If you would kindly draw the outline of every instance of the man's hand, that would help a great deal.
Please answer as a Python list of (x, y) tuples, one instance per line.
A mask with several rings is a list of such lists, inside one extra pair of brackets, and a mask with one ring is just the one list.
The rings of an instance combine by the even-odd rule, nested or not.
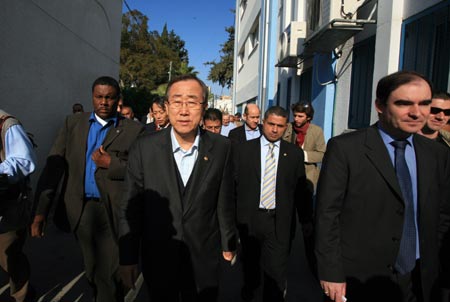
[(227, 261), (231, 261), (233, 258), (235, 254), (235, 252), (229, 251), (223, 251), (223, 258)]
[(101, 147), (93, 152), (91, 157), (97, 167), (104, 168), (109, 168), (110, 163), (111, 161), (111, 157), (103, 148), (103, 146), (99, 146)]
[(44, 236), (44, 231), (45, 219), (44, 215), (36, 215), (31, 226), (31, 236), (34, 237), (40, 238)]
[(137, 263), (136, 265), (121, 265), (119, 269), (121, 278), (124, 285), (127, 289), (135, 289), (135, 284), (139, 274), (138, 267)]
[(332, 300), (338, 302), (345, 302), (346, 300), (342, 298), (345, 297), (346, 293), (346, 283), (338, 283), (325, 281), (321, 280), (320, 283), (323, 290), (325, 294), (326, 295)]

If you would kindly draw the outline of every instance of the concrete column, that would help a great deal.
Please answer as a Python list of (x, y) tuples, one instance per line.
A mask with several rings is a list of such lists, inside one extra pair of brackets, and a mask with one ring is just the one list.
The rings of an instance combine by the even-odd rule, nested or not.
[[(375, 100), (376, 87), (379, 79), (388, 74), (398, 71), (400, 57), (400, 47), (402, 26), (403, 18), (404, 0), (378, 0), (376, 39), (375, 48), (374, 69), (373, 80), (372, 99)], [(371, 121), (373, 122), (378, 119), (374, 105), (373, 104), (371, 114)]]

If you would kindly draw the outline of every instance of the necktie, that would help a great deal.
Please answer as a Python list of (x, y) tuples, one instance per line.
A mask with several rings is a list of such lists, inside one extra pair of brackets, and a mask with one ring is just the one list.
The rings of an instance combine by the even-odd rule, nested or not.
[(261, 200), (261, 204), (263, 208), (268, 209), (273, 209), (275, 206), (275, 199), (276, 175), (275, 171), (276, 171), (274, 151), (274, 143), (269, 143), (269, 149), (266, 155), (265, 162), (265, 169), (263, 181), (263, 188)]
[(415, 215), (413, 201), (411, 177), (407, 165), (405, 158), (405, 149), (408, 142), (404, 140), (402, 141), (393, 141), (392, 144), (395, 148), (395, 168), (398, 180), (402, 193), (405, 205), (403, 229), (399, 252), (395, 266), (396, 270), (401, 274), (405, 274), (410, 272), (414, 269), (416, 260), (416, 238)]

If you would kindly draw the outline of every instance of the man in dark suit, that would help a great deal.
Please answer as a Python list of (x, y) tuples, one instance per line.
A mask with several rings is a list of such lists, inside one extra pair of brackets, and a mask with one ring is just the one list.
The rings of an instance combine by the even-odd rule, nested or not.
[(316, 229), (316, 252), (319, 276), (324, 293), (332, 300), (342, 302), (345, 295), (351, 301), (438, 301), (434, 294), (437, 288), (439, 244), (442, 236), (449, 224), (450, 159), (448, 149), (416, 134), (424, 125), (429, 114), (432, 93), (430, 82), (423, 76), (414, 72), (400, 71), (382, 78), (378, 83), (375, 104), (379, 119), (378, 123), (368, 128), (335, 137), (329, 141), (318, 183)]
[(203, 118), (203, 129), (204, 129), (213, 133), (215, 133), (220, 134), (222, 125), (222, 114), (220, 110), (213, 108), (208, 108), (205, 112)]
[(59, 133), (47, 159), (47, 163), (38, 182), (36, 198), (36, 211), (32, 228), (32, 236), (39, 237), (43, 236), (43, 227), (61, 180), (65, 178), (63, 190), (64, 197), (60, 204), (74, 233), (80, 245), (85, 264), (86, 276), (93, 287), (96, 301), (123, 301), (123, 292), (120, 284), (117, 237), (118, 231), (118, 209), (123, 190), (123, 183), (128, 155), (128, 148), (142, 130), (142, 126), (138, 123), (125, 119), (117, 114), (117, 105), (120, 88), (116, 80), (110, 77), (100, 77), (93, 82), (92, 91), (94, 112), (77, 114), (68, 117)]
[(256, 104), (249, 104), (245, 107), (243, 116), (245, 121), (244, 125), (231, 130), (228, 136), (233, 144), (238, 144), (250, 140), (255, 139), (260, 137), (261, 135), (262, 126), (259, 124), (260, 120), (260, 110)]
[(227, 138), (203, 130), (198, 128), (206, 106), (208, 90), (204, 83), (192, 74), (173, 79), (169, 84), (166, 93), (167, 98), (166, 105), (171, 127), (138, 139), (130, 151), (127, 175), (125, 196), (122, 206), (120, 249), (120, 258), (124, 284), (132, 288), (136, 279), (139, 250), (142, 257), (142, 269), (152, 301), (213, 301), (217, 300), (218, 276), (218, 267), (220, 258), (231, 261), (234, 256), (236, 236), (235, 217), (235, 206), (233, 202), (233, 190), (231, 145)]
[(266, 111), (264, 118), (261, 138), (248, 141), (241, 144), (234, 155), (237, 205), (237, 216), (239, 232), (243, 251), (244, 285), (241, 296), (247, 301), (252, 301), (256, 294), (257, 301), (284, 301), (284, 295), (286, 290), (287, 266), (289, 252), (293, 235), (296, 214), (295, 210), (296, 206), (304, 221), (312, 213), (302, 212), (301, 205), (310, 203), (309, 195), (304, 195), (306, 184), (303, 153), (300, 148), (281, 139), (287, 126), (288, 112), (281, 107), (273, 106)]
[(150, 108), (154, 121), (145, 125), (145, 131), (150, 133), (158, 131), (168, 127), (170, 125), (168, 117), (168, 114), (165, 107), (165, 97), (158, 97), (153, 100)]

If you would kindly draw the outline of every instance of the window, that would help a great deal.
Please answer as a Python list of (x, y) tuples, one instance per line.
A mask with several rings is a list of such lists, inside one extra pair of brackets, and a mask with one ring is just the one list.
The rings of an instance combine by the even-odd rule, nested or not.
[(312, 68), (310, 68), (310, 69), (302, 73), (300, 77), (300, 86), (299, 101), (304, 102), (312, 102)]
[(357, 129), (369, 126), (372, 100), (372, 88), (374, 64), (375, 42), (375, 36), (373, 36), (355, 45), (353, 49), (352, 77), (351, 82), (348, 127), (351, 129)]
[(241, 0), (239, 6), (239, 11), (241, 20), (243, 16), (247, 6), (247, 0)]
[(286, 100), (286, 109), (288, 112), (288, 121), (290, 121), (291, 110), (290, 109), (292, 101), (292, 77), (290, 77), (287, 79), (287, 83)]
[(309, 17), (310, 22), (308, 22), (309, 24), (309, 30), (313, 32), (314, 31), (318, 28), (320, 20), (321, 6), (321, 0), (310, 0), (306, 3), (308, 3), (308, 10), (310, 18)]
[(448, 50), (450, 47), (450, 6), (447, 2), (445, 5), (438, 5), (431, 9), (427, 14), (411, 20), (406, 20), (404, 26), (403, 63), (400, 69), (407, 70), (414, 70), (427, 76), (433, 83), (435, 90), (445, 91), (449, 91), (449, 76), (450, 54)]
[(238, 70), (239, 70), (244, 66), (244, 62), (245, 48), (244, 48), (239, 52), (238, 57)]
[(249, 56), (252, 54), (257, 47), (259, 43), (259, 25), (257, 22), (252, 28), (252, 29), (250, 32), (248, 39), (249, 52)]

